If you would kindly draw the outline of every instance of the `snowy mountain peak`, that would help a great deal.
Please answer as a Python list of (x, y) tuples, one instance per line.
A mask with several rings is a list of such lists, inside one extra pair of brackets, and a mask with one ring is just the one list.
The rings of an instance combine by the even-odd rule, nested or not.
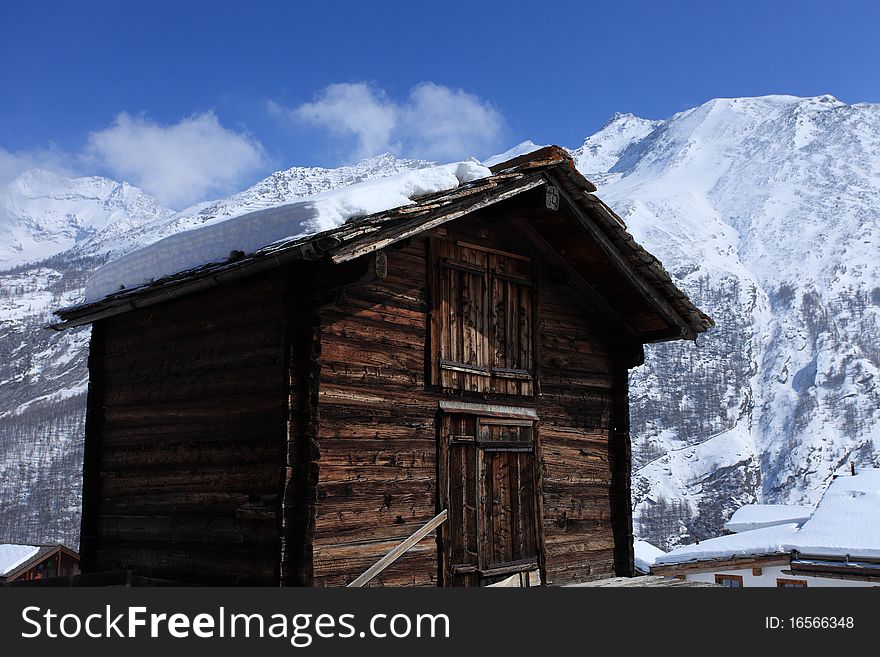
[[(572, 152), (579, 169), (589, 177), (601, 183), (617, 178), (613, 174), (629, 171), (636, 160), (643, 160), (660, 166), (681, 164), (689, 152), (695, 155), (694, 145), (712, 144), (716, 153), (730, 145), (731, 137), (745, 147), (778, 145), (783, 150), (790, 147), (800, 148), (814, 141), (812, 125), (823, 123), (832, 127), (835, 122), (846, 122), (846, 117), (861, 116), (865, 111), (876, 116), (878, 106), (867, 104), (850, 106), (830, 95), (805, 98), (787, 95), (767, 95), (753, 97), (712, 99), (698, 106), (676, 114), (667, 120), (650, 120), (627, 113), (616, 113), (594, 134), (586, 139), (582, 146)], [(729, 155), (746, 162), (741, 148)], [(640, 154), (628, 149), (641, 142)], [(750, 133), (756, 135), (753, 141), (739, 138)], [(787, 140), (781, 144), (775, 144), (775, 138), (781, 136)], [(654, 139), (648, 143), (647, 138), (653, 135)]]
[(530, 140), (526, 140), (507, 150), (502, 153), (487, 158), (483, 163), (485, 166), (490, 167), (500, 163), (532, 152), (544, 147), (534, 143)]
[(33, 169), (23, 173), (0, 190), (0, 269), (44, 259), (71, 248), (84, 246), (99, 232), (125, 232), (137, 225), (170, 215), (171, 211), (158, 205), (155, 200), (136, 187), (99, 176), (70, 178), (42, 169)]
[(57, 174), (49, 170), (38, 168), (34, 168), (23, 172), (13, 180), (8, 183), (7, 187), (24, 196), (30, 196), (42, 194), (48, 189), (59, 189), (66, 185), (71, 179)]
[(24, 172), (6, 185), (5, 192), (26, 198), (66, 198), (72, 195), (95, 199), (106, 198), (116, 190), (123, 187), (131, 187), (127, 182), (120, 183), (108, 178), (97, 176), (77, 177), (73, 178), (61, 175), (46, 169), (34, 168)]
[(607, 123), (596, 133), (585, 140), (582, 146), (572, 151), (572, 155), (579, 170), (591, 180), (599, 184), (605, 182), (609, 177), (600, 174), (609, 174), (630, 146), (645, 138), (665, 122), (644, 119), (631, 114), (615, 113)]

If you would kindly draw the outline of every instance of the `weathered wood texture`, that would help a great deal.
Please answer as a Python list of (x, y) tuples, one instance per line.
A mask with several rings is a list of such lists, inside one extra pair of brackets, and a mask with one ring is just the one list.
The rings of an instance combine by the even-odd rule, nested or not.
[(87, 432), (83, 521), (84, 571), (134, 569), (145, 576), (208, 584), (277, 584), (279, 576), (279, 512), (285, 461), (287, 397), (285, 331), (287, 309), (285, 276), (281, 272), (97, 322), (90, 363), (91, 390)]
[(439, 444), (440, 465), (439, 482), (440, 498), (449, 508), (449, 521), (442, 531), (443, 562), (440, 566), (443, 583), (459, 586), (483, 586), (501, 580), (513, 573), (539, 569), (541, 561), (540, 547), (538, 478), (534, 421), (476, 414), (444, 414), (440, 421)]
[(447, 520), (449, 512), (445, 509), (406, 539), (389, 551), (372, 566), (350, 583), (348, 587), (359, 588), (365, 585), (385, 570), (404, 554), (417, 545), (422, 539), (426, 537)]
[(431, 343), (431, 383), (440, 385), (444, 389), (532, 396), (534, 375), (533, 352), (533, 267), (529, 258), (502, 253), (473, 244), (459, 241), (432, 239), (430, 258), (431, 306), (432, 319), (431, 334), (439, 337)]
[[(629, 519), (612, 524), (612, 513), (619, 513), (626, 478), (612, 470), (626, 467), (629, 426), (618, 420), (626, 408), (614, 399), (627, 393), (619, 372), (633, 350), (600, 325), (583, 298), (556, 276), (508, 225), (472, 216), (388, 251), (388, 278), (351, 287), (320, 311), (320, 421), (318, 427), (319, 470), (314, 545), (314, 585), (345, 585), (450, 502), (438, 497), (438, 436), (439, 400), (453, 398), (527, 406), (538, 411), (538, 484), (543, 490), (541, 513), (546, 579), (555, 585), (623, 572), (631, 548), (615, 542), (630, 540)], [(436, 331), (429, 277), (430, 238), (437, 236), (533, 257), (537, 265), (535, 332), (539, 337), (532, 365), (538, 374), (535, 389), (507, 395), (488, 391), (449, 391), (430, 383), (436, 352), (429, 343), (431, 331)], [(438, 580), (438, 542), (429, 537), (371, 585), (436, 585)]]
[(103, 367), (101, 360), (104, 349), (104, 340), (105, 324), (98, 322), (92, 328), (88, 361), (89, 377), (83, 461), (83, 477), (81, 527), (79, 552), (80, 556), (80, 567), (84, 572), (95, 571), (99, 569), (97, 562), (98, 537), (97, 530), (98, 510), (100, 506), (100, 482), (101, 436), (103, 420)]
[[(388, 278), (349, 288), (321, 311), (320, 421), (318, 427), (319, 473), (314, 551), (314, 584), (319, 585), (346, 585), (437, 514), (436, 491), (436, 420), (438, 395), (425, 389), (425, 343), (427, 303), (425, 241), (419, 240), (390, 252)], [(369, 585), (434, 585), (437, 581), (436, 539), (429, 535), (375, 579)]]
[(542, 457), (544, 532), (547, 583), (558, 585), (614, 574), (615, 537), (612, 524), (612, 479), (611, 446), (612, 409), (616, 392), (614, 377), (615, 347), (606, 334), (596, 325), (584, 303), (570, 288), (544, 280), (539, 282), (538, 313), (541, 368), (541, 396), (535, 400), (539, 415)]

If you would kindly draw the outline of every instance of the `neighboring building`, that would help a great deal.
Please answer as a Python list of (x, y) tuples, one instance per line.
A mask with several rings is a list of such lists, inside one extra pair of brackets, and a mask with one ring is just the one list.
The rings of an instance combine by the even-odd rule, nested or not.
[[(653, 574), (679, 577), (686, 580), (714, 582), (725, 586), (804, 587), (880, 586), (880, 469), (863, 469), (852, 475), (840, 475), (833, 480), (816, 508), (793, 506), (787, 510), (775, 505), (751, 505), (736, 512), (726, 527), (736, 529), (735, 533), (680, 547), (656, 559), (651, 570)], [(741, 530), (744, 526), (758, 528)]]
[(79, 557), (75, 552), (61, 545), (44, 545), (38, 546), (11, 544), (0, 544), (0, 583), (18, 581), (37, 580), (55, 577), (75, 575), (79, 573)]
[(725, 529), (732, 533), (736, 533), (791, 523), (800, 525), (807, 521), (814, 511), (814, 507), (797, 505), (769, 504), (751, 504), (739, 508), (724, 525)]
[[(713, 324), (673, 283), (658, 261), (638, 245), (561, 148), (549, 147), (493, 167), (453, 188), (396, 201), (398, 208), (376, 212), (376, 199), (402, 178), (368, 184), (371, 212), (331, 229), (310, 214), (323, 207), (350, 208), (350, 190), (237, 218), (171, 237), (124, 258), (112, 271), (124, 272), (182, 252), (189, 257), (218, 235), (252, 242), (270, 221), (296, 235), (303, 215), (323, 232), (277, 241), (265, 248), (223, 246), (230, 259), (184, 271), (59, 312), (64, 327), (92, 323), (81, 542), (82, 572), (129, 569), (143, 576), (207, 584), (339, 586), (353, 581), (403, 541), (412, 538), (413, 547), (372, 582), (383, 585), (486, 585), (505, 580), (559, 584), (633, 573), (627, 370), (644, 362), (643, 343), (694, 338)], [(441, 522), (435, 536), (419, 534), (434, 520)]]
[(666, 554), (663, 550), (646, 541), (638, 540), (634, 540), (634, 564), (636, 573), (642, 575), (647, 575), (651, 573), (651, 569), (657, 558)]

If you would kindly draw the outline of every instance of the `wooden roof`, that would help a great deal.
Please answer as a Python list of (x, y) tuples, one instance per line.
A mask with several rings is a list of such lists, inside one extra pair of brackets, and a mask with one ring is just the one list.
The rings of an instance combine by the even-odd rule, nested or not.
[[(675, 284), (660, 262), (633, 239), (622, 220), (595, 195), (596, 187), (578, 172), (570, 155), (560, 147), (550, 146), (491, 167), (492, 175), (463, 185), (453, 190), (416, 197), (413, 204), (351, 220), (337, 228), (301, 238), (282, 241), (224, 263), (213, 263), (160, 279), (148, 285), (119, 292), (97, 301), (61, 309), (55, 312), (63, 320), (50, 328), (61, 330), (157, 303), (294, 261), (327, 260), (339, 264), (371, 253), (464, 216), (508, 200), (541, 187), (552, 187), (558, 192), (560, 209), (564, 206), (578, 221), (580, 234), (593, 240), (610, 266), (663, 320), (668, 329), (640, 336), (644, 342), (677, 339), (690, 339), (714, 325), (712, 320), (695, 306)], [(602, 294), (587, 283), (585, 288), (597, 302), (602, 303)]]
[(79, 562), (79, 556), (77, 553), (63, 545), (59, 544), (47, 544), (45, 545), (34, 545), (38, 550), (33, 556), (4, 573), (0, 573), (0, 581), (12, 581), (30, 569), (52, 556), (59, 553), (65, 554)]

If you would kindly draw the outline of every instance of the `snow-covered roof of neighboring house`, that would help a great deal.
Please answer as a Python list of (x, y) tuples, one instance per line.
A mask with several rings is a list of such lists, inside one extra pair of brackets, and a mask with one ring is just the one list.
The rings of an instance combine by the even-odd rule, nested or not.
[(865, 468), (858, 471), (856, 475), (840, 475), (833, 480), (810, 517), (800, 525), (795, 522), (765, 527), (705, 540), (699, 543), (679, 547), (656, 559), (654, 566), (661, 566), (711, 560), (720, 560), (796, 552), (809, 556), (880, 560), (880, 469)]
[(654, 565), (657, 566), (709, 560), (723, 560), (744, 557), (752, 557), (779, 554), (790, 552), (790, 545), (799, 527), (794, 522), (775, 526), (722, 536), (679, 547), (656, 559)]
[(724, 526), (726, 530), (736, 533), (784, 524), (792, 523), (801, 524), (809, 519), (814, 509), (810, 506), (775, 504), (749, 504), (738, 509)]
[(840, 476), (834, 479), (812, 515), (799, 530), (795, 547), (798, 552), (808, 555), (835, 556), (871, 559), (880, 559), (880, 469), (862, 469), (854, 476)]
[(12, 544), (0, 544), (0, 580), (7, 581), (14, 580), (30, 569), (56, 554), (65, 554), (78, 562), (79, 556), (76, 552), (60, 544), (28, 545)]
[(163, 239), (114, 260), (97, 270), (87, 286), (85, 303), (55, 311), (63, 321), (51, 327), (61, 330), (157, 303), (276, 266), (321, 259), (338, 265), (377, 251), (458, 218), (540, 187), (553, 188), (576, 216), (585, 238), (597, 241), (611, 268), (628, 281), (668, 328), (648, 331), (650, 341), (692, 339), (715, 324), (712, 319), (699, 310), (675, 284), (660, 262), (633, 239), (622, 219), (594, 195), (596, 187), (578, 172), (568, 151), (551, 145), (487, 168), (474, 160), (412, 171), (399, 175), (332, 190), (289, 204), (216, 221)]
[(635, 540), (634, 545), (635, 567), (637, 571), (647, 574), (650, 573), (651, 566), (654, 564), (656, 558), (666, 554), (663, 550), (646, 541), (640, 540)]
[(5, 576), (33, 558), (40, 551), (41, 547), (37, 546), (12, 544), (0, 544), (0, 578)]

